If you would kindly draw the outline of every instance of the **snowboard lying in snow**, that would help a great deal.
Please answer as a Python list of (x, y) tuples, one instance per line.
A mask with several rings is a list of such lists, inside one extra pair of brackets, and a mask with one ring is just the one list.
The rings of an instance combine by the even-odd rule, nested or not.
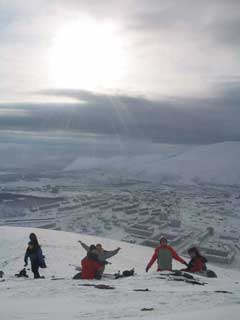
[(79, 284), (79, 286), (87, 287), (91, 287), (104, 290), (112, 290), (116, 288), (114, 287), (109, 285), (103, 284), (96, 284), (98, 285), (94, 284), (90, 284), (84, 283), (86, 284)]

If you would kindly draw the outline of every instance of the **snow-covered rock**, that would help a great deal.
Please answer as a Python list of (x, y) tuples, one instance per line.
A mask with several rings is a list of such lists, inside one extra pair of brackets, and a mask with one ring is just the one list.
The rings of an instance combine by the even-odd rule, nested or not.
[[(232, 320), (239, 319), (240, 305), (240, 286), (239, 282), (240, 272), (214, 268), (218, 274), (218, 279), (203, 279), (208, 283), (203, 286), (195, 286), (190, 284), (159, 279), (159, 275), (154, 269), (147, 274), (144, 272), (145, 266), (153, 251), (151, 248), (143, 247), (117, 241), (70, 233), (37, 229), (5, 227), (0, 227), (0, 269), (5, 272), (5, 282), (0, 282), (0, 320), (7, 320), (19, 319), (28, 320), (37, 320), (56, 319), (60, 320), (85, 319), (160, 319), (167, 320), (204, 319)], [(115, 286), (115, 290), (99, 290), (92, 287), (86, 287), (78, 285), (85, 283), (96, 283), (97, 281), (72, 280), (75, 270), (70, 264), (79, 265), (81, 260), (85, 253), (77, 241), (80, 239), (88, 244), (101, 242), (106, 249), (112, 249), (119, 246), (122, 248), (119, 254), (111, 259), (112, 265), (107, 266), (107, 272), (114, 272), (135, 267), (137, 273), (135, 277), (116, 280), (102, 280), (98, 282)], [(23, 267), (23, 257), (30, 232), (36, 232), (45, 255), (48, 268), (40, 271), (47, 279), (32, 280), (31, 271), (29, 279), (15, 279), (13, 275)], [(50, 280), (53, 275), (57, 277), (64, 277), (64, 280), (54, 281)], [(134, 289), (146, 289), (151, 290), (147, 292), (135, 292)], [(153, 308), (153, 311), (141, 311), (142, 308)], [(217, 293), (218, 290), (224, 290), (232, 293)], [(175, 268), (181, 268), (180, 264), (176, 263)]]

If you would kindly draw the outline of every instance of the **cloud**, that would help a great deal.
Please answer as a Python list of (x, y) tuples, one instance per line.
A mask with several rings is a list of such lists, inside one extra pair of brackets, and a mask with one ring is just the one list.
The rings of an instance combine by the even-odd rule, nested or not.
[[(132, 138), (141, 140), (165, 143), (188, 144), (205, 144), (226, 141), (240, 141), (240, 135), (240, 93), (240, 82), (233, 82), (231, 85), (227, 83), (217, 87), (211, 96), (198, 98), (183, 98), (176, 97), (154, 100), (141, 96), (133, 96), (121, 94), (104, 94), (81, 90), (45, 90), (40, 94), (62, 97), (71, 97), (79, 101), (75, 103), (55, 104), (11, 105), (5, 106), (5, 111), (0, 118), (0, 130), (16, 130), (53, 131), (60, 130), (66, 133), (74, 132), (121, 137), (128, 139)], [(24, 116), (17, 114), (14, 118), (12, 111), (8, 116), (6, 109), (24, 110)]]
[[(93, 133), (97, 135), (117, 136), (142, 140), (172, 143), (208, 143), (240, 139), (240, 93), (239, 35), (240, 23), (240, 0), (205, 0), (199, 1), (185, 0), (148, 0), (103, 1), (95, 0), (40, 0), (29, 2), (28, 7), (25, 0), (0, 1), (0, 49), (1, 53), (0, 68), (0, 87), (1, 99), (8, 101), (9, 97), (14, 97), (14, 101), (24, 101), (30, 91), (39, 91), (44, 100), (56, 97), (60, 99), (70, 98), (75, 99), (76, 103), (33, 103), (29, 104), (17, 103), (0, 105), (0, 130), (62, 131), (66, 133), (73, 132)], [(101, 24), (104, 20), (116, 22), (118, 35), (124, 39), (128, 60), (126, 76), (115, 91), (125, 92), (120, 94), (105, 94), (88, 90), (65, 90), (61, 89), (41, 90), (53, 86), (49, 81), (49, 48), (59, 27), (83, 16), (89, 16)], [(130, 88), (137, 92), (146, 92), (147, 96), (130, 94)], [(168, 94), (172, 98), (163, 98)]]

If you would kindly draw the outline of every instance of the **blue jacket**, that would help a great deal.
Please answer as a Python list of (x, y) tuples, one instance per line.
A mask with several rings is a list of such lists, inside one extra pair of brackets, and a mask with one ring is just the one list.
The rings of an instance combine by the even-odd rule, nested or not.
[(41, 268), (46, 268), (45, 258), (42, 252), (42, 250), (40, 246), (35, 246), (30, 242), (25, 254), (24, 261), (26, 265), (28, 263), (28, 259), (29, 257), (32, 265), (34, 265), (33, 264)]

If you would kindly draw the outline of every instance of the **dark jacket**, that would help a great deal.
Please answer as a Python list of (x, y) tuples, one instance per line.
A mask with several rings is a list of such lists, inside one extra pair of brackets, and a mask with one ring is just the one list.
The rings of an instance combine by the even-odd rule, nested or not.
[(24, 261), (27, 266), (28, 260), (28, 258), (30, 258), (31, 264), (37, 266), (41, 268), (46, 268), (45, 258), (42, 252), (42, 250), (40, 246), (35, 244), (32, 244), (30, 241), (29, 244), (25, 254)]

